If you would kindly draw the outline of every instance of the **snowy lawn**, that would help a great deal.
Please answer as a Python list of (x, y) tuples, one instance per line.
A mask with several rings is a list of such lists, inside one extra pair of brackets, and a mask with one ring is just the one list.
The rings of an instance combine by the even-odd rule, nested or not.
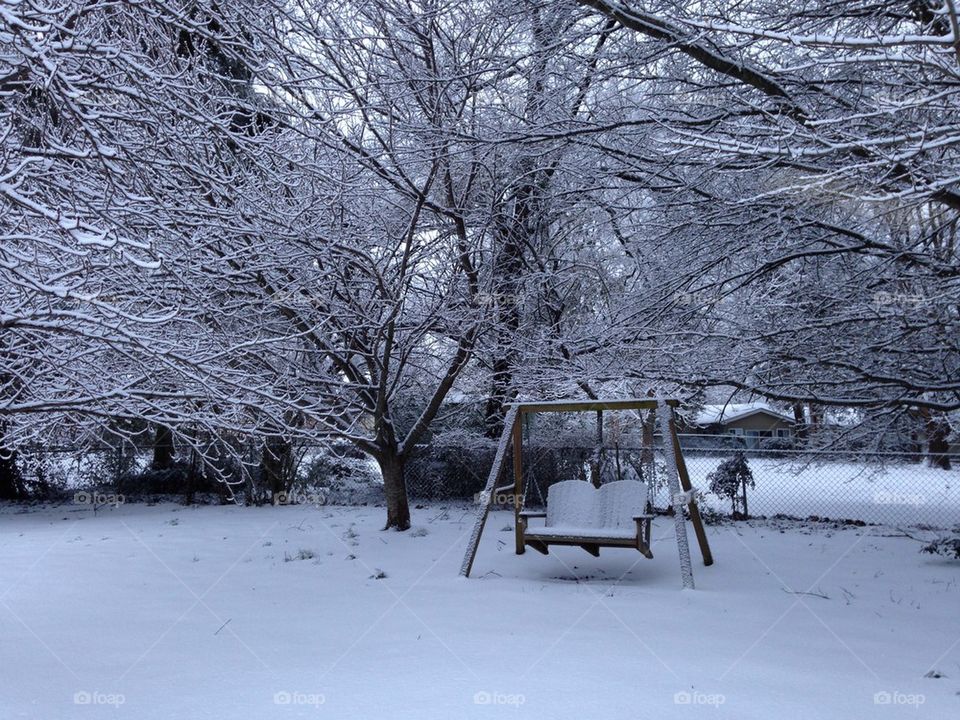
[[(960, 521), (960, 470), (945, 471), (929, 467), (921, 463), (906, 464), (891, 462), (886, 465), (840, 461), (809, 462), (787, 459), (750, 457), (748, 462), (757, 486), (748, 492), (750, 514), (768, 516), (781, 513), (803, 517), (814, 515), (823, 517), (859, 519), (868, 522), (890, 522), (948, 527)], [(722, 461), (730, 457), (688, 454), (685, 459), (694, 485), (704, 492), (709, 489), (707, 477)], [(730, 513), (730, 502), (708, 493), (703, 496), (703, 504), (722, 513)]]
[(96, 718), (269, 720), (275, 718), (603, 718), (855, 719), (859, 718), (960, 718), (960, 564), (918, 554), (918, 544), (880, 529), (759, 523), (708, 528), (717, 564), (694, 567), (698, 590), (682, 592), (671, 522), (656, 520), (653, 562), (627, 550), (606, 550), (597, 560), (579, 549), (556, 549), (550, 557), (514, 554), (509, 514), (492, 514), (471, 579), (456, 577), (473, 511), (466, 506), (436, 505), (416, 510), (414, 531), (382, 533), (382, 508), (248, 508), (127, 505), (93, 514), (89, 508), (0, 509), (0, 717), (45, 720)]

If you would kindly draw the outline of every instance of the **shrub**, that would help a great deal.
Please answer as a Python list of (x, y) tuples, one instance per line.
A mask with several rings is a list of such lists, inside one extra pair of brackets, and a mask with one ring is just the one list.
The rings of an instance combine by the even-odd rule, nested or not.
[(791, 451), (796, 449), (796, 444), (794, 438), (776, 437), (771, 438), (765, 438), (760, 441), (760, 449), (768, 452), (769, 455), (776, 457), (781, 453), (787, 451)]
[(304, 458), (299, 467), (298, 475), (289, 491), (292, 502), (318, 504), (330, 503), (351, 504), (365, 504), (381, 498), (381, 479), (379, 471), (371, 458), (362, 453), (345, 448), (337, 448), (332, 452), (325, 450)]
[(753, 488), (755, 484), (754, 479), (746, 458), (743, 452), (736, 452), (734, 456), (720, 463), (716, 470), (707, 475), (707, 479), (711, 493), (729, 499), (732, 505), (732, 516), (736, 519), (744, 519), (748, 518), (747, 497), (747, 487)]
[(0, 498), (30, 501), (54, 501), (63, 500), (68, 497), (67, 474), (62, 464), (57, 462), (57, 458), (42, 450), (35, 450), (23, 452), (9, 452), (0, 448)]
[(922, 553), (942, 555), (948, 557), (956, 559), (960, 559), (960, 537), (943, 537), (933, 541), (921, 549)]

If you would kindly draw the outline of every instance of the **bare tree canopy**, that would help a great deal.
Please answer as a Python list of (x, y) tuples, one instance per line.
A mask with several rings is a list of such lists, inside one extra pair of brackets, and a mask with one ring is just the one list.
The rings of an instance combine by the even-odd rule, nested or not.
[(384, 477), (390, 527), (409, 527), (404, 466), (457, 396), (479, 398), (485, 434), (498, 436), (507, 405), (519, 396), (581, 396), (667, 388), (693, 398), (710, 386), (737, 388), (786, 403), (857, 408), (941, 432), (947, 413), (960, 409), (960, 260), (958, 256), (960, 32), (954, 3), (713, 2), (396, 2), (75, 2), (49, 6), (30, 0), (4, 6), (0, 50), (0, 445), (10, 449), (51, 435), (89, 439), (125, 420), (195, 444), (198, 434), (252, 436), (275, 448), (298, 438), (347, 441), (376, 460)]

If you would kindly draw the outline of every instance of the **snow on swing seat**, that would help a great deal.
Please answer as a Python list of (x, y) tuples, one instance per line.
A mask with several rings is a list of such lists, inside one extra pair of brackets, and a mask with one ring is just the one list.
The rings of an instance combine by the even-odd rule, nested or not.
[(526, 538), (548, 540), (552, 538), (573, 537), (618, 540), (634, 540), (637, 536), (637, 518), (644, 516), (647, 498), (647, 487), (645, 483), (633, 480), (624, 480), (607, 483), (598, 488), (587, 482), (578, 480), (569, 480), (552, 484), (548, 490), (545, 526), (525, 529)]

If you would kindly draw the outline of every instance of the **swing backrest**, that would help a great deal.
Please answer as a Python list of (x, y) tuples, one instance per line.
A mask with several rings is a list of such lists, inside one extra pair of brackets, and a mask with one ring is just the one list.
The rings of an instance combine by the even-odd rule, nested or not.
[(645, 483), (633, 480), (616, 481), (604, 484), (598, 489), (588, 482), (577, 480), (569, 480), (552, 484), (548, 491), (546, 527), (621, 529), (631, 532), (637, 526), (634, 517), (645, 513), (647, 498), (647, 487)]
[(548, 490), (546, 527), (594, 528), (599, 526), (599, 512), (596, 500), (596, 489), (588, 482), (580, 480), (568, 480), (551, 484)]
[(600, 527), (612, 529), (617, 528), (632, 529), (636, 527), (634, 517), (646, 513), (647, 487), (646, 483), (634, 480), (621, 480), (603, 484), (597, 492), (598, 498)]

